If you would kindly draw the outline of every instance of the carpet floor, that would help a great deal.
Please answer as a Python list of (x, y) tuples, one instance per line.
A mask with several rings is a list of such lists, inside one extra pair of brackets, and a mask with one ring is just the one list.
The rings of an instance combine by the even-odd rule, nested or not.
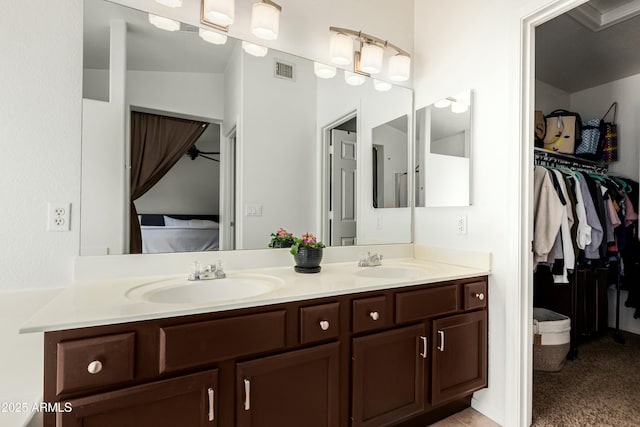
[(612, 333), (607, 333), (579, 345), (577, 360), (567, 361), (561, 372), (554, 373), (534, 371), (533, 384), (533, 427), (572, 427), (595, 426), (636, 427), (640, 426), (640, 335), (624, 333), (625, 344), (619, 344), (614, 341)]

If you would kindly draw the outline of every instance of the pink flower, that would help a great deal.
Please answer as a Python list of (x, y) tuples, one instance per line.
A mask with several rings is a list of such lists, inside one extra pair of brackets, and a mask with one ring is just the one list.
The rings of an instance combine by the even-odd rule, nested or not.
[(302, 239), (303, 243), (316, 243), (317, 239), (316, 238), (312, 233), (308, 232), (307, 232), (302, 235)]

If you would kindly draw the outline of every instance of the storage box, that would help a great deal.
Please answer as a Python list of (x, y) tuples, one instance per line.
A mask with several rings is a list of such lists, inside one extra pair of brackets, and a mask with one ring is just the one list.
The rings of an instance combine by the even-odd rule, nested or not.
[(570, 318), (561, 314), (546, 309), (538, 308), (534, 308), (533, 331), (534, 335), (533, 364), (535, 370), (553, 372), (560, 371), (564, 365), (568, 353), (570, 349), (570, 337), (571, 323)]

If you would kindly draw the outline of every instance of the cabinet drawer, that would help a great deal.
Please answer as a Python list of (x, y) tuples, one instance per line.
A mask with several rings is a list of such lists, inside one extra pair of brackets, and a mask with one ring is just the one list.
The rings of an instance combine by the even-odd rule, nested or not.
[(483, 282), (476, 282), (468, 283), (464, 285), (464, 310), (468, 310), (486, 307), (487, 301), (487, 286), (486, 282), (482, 281)]
[(302, 344), (329, 339), (336, 338), (339, 332), (339, 303), (335, 303), (325, 304), (300, 308), (300, 341)]
[(364, 298), (353, 300), (352, 315), (353, 332), (355, 333), (367, 331), (379, 328), (387, 325), (387, 321), (386, 298), (385, 296), (380, 296), (378, 297)]
[(115, 384), (122, 383), (133, 380), (134, 376), (134, 358), (135, 332), (95, 337), (57, 343), (57, 367), (56, 390), (57, 394)]
[(447, 314), (457, 312), (460, 308), (458, 285), (452, 284), (453, 285), (442, 286), (424, 289), (415, 291), (403, 292), (396, 294), (396, 322), (400, 323), (418, 320)]
[(267, 351), (282, 349), (286, 344), (286, 310), (221, 319), (160, 328), (160, 343), (159, 372), (164, 373), (219, 361), (226, 360)]

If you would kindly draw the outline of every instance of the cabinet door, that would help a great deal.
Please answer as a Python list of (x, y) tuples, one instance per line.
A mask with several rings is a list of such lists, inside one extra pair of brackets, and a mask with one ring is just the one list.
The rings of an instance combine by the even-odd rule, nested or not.
[(69, 407), (69, 412), (58, 412), (56, 422), (57, 427), (174, 427), (217, 427), (216, 413), (217, 383), (218, 376), (217, 369), (205, 372), (123, 389), (71, 400), (60, 405), (62, 409)]
[(238, 427), (301, 427), (326, 427), (338, 425), (339, 403), (339, 343), (332, 343), (306, 349), (284, 353), (237, 364), (237, 384), (236, 419)]
[(433, 321), (432, 337), (432, 392), (431, 401), (434, 405), (454, 398), (461, 397), (486, 386), (487, 380), (487, 314), (485, 310), (438, 319)]
[(352, 426), (373, 426), (383, 425), (423, 411), (425, 406), (425, 376), (424, 361), (427, 356), (427, 347), (424, 324), (421, 324), (353, 339), (352, 378)]

